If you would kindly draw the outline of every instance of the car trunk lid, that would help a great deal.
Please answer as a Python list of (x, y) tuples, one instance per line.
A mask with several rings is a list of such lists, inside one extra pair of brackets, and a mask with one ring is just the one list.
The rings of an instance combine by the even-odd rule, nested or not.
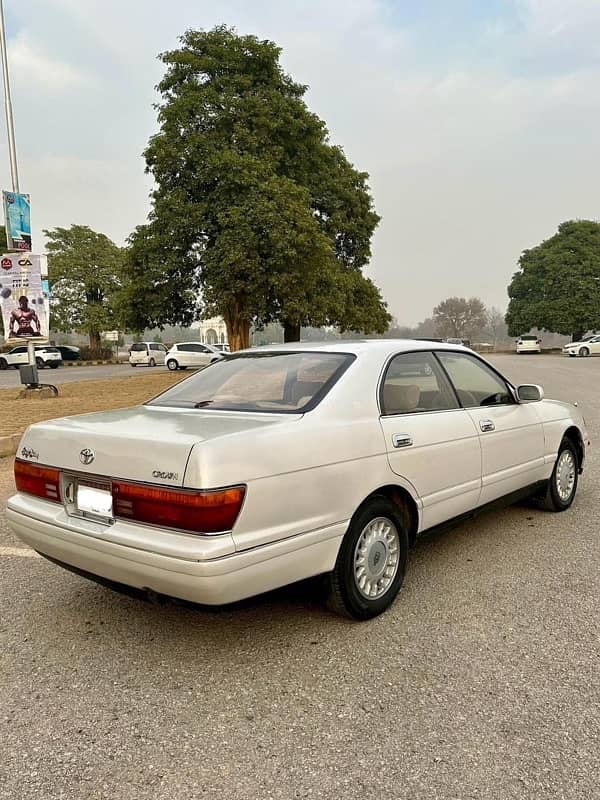
[(251, 414), (144, 406), (63, 418), (36, 424), (27, 430), (19, 446), (16, 457), (68, 471), (183, 487), (188, 458), (194, 446), (215, 438), (277, 423), (287, 419), (281, 415)]

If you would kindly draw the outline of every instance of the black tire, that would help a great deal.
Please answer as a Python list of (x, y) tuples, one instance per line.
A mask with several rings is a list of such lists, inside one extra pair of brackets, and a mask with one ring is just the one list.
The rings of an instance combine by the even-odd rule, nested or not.
[(151, 367), (155, 367), (156, 365), (155, 359), (153, 358), (152, 357), (149, 361), (148, 366)]
[(590, 356), (590, 351), (588, 347), (581, 347), (579, 351), (579, 356), (582, 357), (586, 357)]
[[(560, 512), (567, 510), (573, 503), (578, 486), (579, 462), (577, 451), (570, 439), (564, 438), (558, 452), (557, 459), (551, 476), (548, 482), (546, 493), (542, 501), (542, 507), (549, 511)], [(569, 483), (572, 478), (569, 494), (565, 497), (564, 492), (566, 488), (564, 483), (568, 476)], [(572, 467), (572, 473), (564, 470), (570, 459)], [(562, 493), (561, 490), (561, 478), (562, 480)]]
[(0, 358), (0, 370), (5, 370), (8, 368), (8, 364), (5, 358)]
[[(358, 620), (367, 620), (380, 614), (388, 608), (396, 597), (402, 585), (406, 569), (408, 550), (408, 533), (398, 509), (390, 500), (383, 496), (375, 496), (363, 504), (354, 515), (340, 548), (335, 567), (329, 578), (329, 591), (328, 606), (337, 613)], [(366, 569), (367, 564), (373, 568), (377, 583), (385, 579), (385, 572), (389, 569), (395, 568), (395, 573), (390, 574), (391, 581), (380, 595), (372, 598), (366, 596), (360, 586), (360, 581), (366, 576), (356, 577), (361, 565), (356, 564), (359, 557), (358, 548), (359, 543), (367, 533), (370, 525), (377, 526), (378, 521), (392, 526), (390, 547), (381, 540), (376, 538), (363, 560)], [(384, 569), (378, 574), (378, 560), (384, 555)], [(389, 559), (395, 556), (394, 564), (389, 564)]]
[(135, 363), (130, 362), (131, 367), (134, 368), (138, 365)]
[(61, 365), (57, 362), (51, 362), (49, 365), (51, 369), (56, 369)]
[(179, 367), (178, 362), (174, 359), (169, 359), (166, 364), (168, 369), (171, 371), (176, 371)]
[(45, 362), (39, 357), (37, 357), (36, 360), (36, 364), (38, 368), (39, 369), (43, 369), (45, 366)]

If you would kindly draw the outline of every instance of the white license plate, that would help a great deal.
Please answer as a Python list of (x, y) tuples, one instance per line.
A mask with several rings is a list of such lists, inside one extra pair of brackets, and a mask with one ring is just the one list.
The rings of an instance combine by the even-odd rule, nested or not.
[(84, 513), (109, 518), (113, 516), (113, 501), (111, 491), (91, 487), (83, 485), (77, 485), (76, 506), (78, 511)]

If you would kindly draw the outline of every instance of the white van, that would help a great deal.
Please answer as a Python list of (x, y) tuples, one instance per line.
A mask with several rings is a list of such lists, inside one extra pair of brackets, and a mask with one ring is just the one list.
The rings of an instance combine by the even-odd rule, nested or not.
[(164, 344), (155, 342), (137, 342), (132, 344), (129, 355), (129, 362), (132, 367), (143, 365), (151, 367), (165, 364), (167, 352), (167, 348)]

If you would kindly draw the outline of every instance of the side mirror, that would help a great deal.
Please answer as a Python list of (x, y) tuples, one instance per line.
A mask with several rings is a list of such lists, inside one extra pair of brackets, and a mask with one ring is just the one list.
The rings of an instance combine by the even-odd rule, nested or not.
[(541, 401), (544, 396), (544, 392), (542, 386), (531, 384), (524, 384), (517, 387), (517, 395), (520, 402), (524, 403)]

